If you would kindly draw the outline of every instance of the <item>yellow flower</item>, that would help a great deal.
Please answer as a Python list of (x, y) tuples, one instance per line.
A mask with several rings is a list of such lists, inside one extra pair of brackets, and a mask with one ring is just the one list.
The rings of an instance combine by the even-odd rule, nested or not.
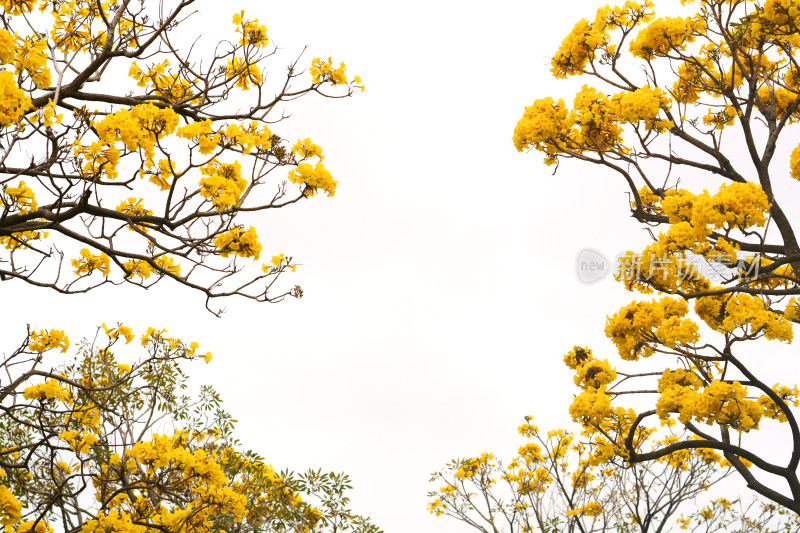
[(241, 257), (258, 259), (263, 246), (258, 241), (258, 237), (254, 228), (251, 226), (247, 231), (239, 227), (235, 227), (228, 232), (218, 235), (215, 239), (214, 243), (222, 257), (227, 257), (233, 254)]
[(80, 257), (71, 261), (74, 271), (76, 275), (88, 275), (96, 270), (100, 272), (105, 276), (110, 275), (110, 259), (104, 252), (99, 255), (93, 255), (87, 247), (80, 250)]

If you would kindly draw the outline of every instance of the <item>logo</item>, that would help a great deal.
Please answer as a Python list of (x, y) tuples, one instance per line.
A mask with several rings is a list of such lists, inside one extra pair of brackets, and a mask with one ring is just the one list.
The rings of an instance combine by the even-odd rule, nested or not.
[(611, 269), (611, 264), (608, 258), (601, 252), (592, 248), (584, 248), (578, 252), (575, 262), (575, 266), (576, 276), (581, 283), (586, 284), (594, 284), (604, 279), (609, 273)]

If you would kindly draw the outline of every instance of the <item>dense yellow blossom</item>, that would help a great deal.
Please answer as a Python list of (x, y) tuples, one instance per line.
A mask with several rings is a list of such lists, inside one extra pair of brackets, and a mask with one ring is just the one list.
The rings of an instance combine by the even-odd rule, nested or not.
[(200, 181), (200, 196), (211, 200), (214, 209), (219, 210), (228, 209), (237, 205), (248, 184), (241, 174), (241, 165), (239, 161), (230, 164), (220, 163), (215, 160), (201, 168), (202, 177)]
[(162, 255), (154, 260), (155, 264), (160, 268), (176, 276), (180, 276), (181, 268), (180, 264), (176, 264), (174, 257), (170, 256)]
[(69, 400), (71, 396), (70, 392), (57, 381), (53, 379), (49, 379), (45, 382), (40, 384), (30, 386), (24, 389), (23, 393), (23, 397), (28, 400), (33, 399), (45, 400), (56, 399), (65, 402)]
[(784, 315), (771, 311), (759, 297), (744, 293), (728, 294), (699, 297), (695, 304), (695, 311), (706, 323), (710, 328), (723, 333), (731, 333), (739, 329), (745, 334), (763, 334), (767, 339), (791, 342), (793, 335), (791, 322)]
[(635, 360), (641, 357), (648, 357), (653, 354), (656, 343), (672, 348), (691, 345), (699, 340), (698, 326), (691, 320), (684, 317), (688, 312), (688, 305), (686, 301), (667, 297), (657, 301), (645, 302), (633, 302), (607, 319), (605, 333), (618, 348), (620, 356), (626, 360)]
[(329, 56), (327, 62), (318, 57), (313, 59), (310, 69), (310, 73), (312, 77), (312, 82), (316, 84), (325, 82), (329, 82), (335, 85), (346, 84), (348, 80), (345, 71), (346, 68), (344, 63), (340, 63), (339, 67), (334, 69), (332, 60)]
[(573, 399), (569, 409), (570, 414), (574, 421), (581, 423), (585, 426), (590, 425), (601, 425), (605, 419), (612, 415), (612, 410), (610, 397), (607, 393), (605, 386), (598, 389), (586, 389)]
[(21, 520), (21, 515), (22, 505), (14, 496), (7, 486), (3, 485), (0, 485), (0, 525), (7, 526), (17, 523)]
[(300, 163), (296, 168), (291, 170), (288, 175), (288, 179), (293, 183), (306, 185), (305, 195), (309, 196), (314, 196), (318, 190), (325, 192), (329, 197), (334, 196), (337, 186), (337, 181), (335, 181), (329, 171), (319, 161), (313, 166), (308, 163)]
[(549, 165), (557, 163), (557, 156), (558, 152), (557, 143), (566, 139), (571, 129), (575, 124), (575, 117), (567, 107), (563, 99), (556, 101), (552, 98), (549, 97), (535, 100), (532, 106), (526, 107), (523, 115), (516, 125), (512, 140), (518, 152), (531, 147), (546, 154), (545, 163)]
[(749, 431), (757, 428), (763, 413), (759, 402), (747, 399), (747, 388), (737, 381), (731, 383), (715, 380), (703, 387), (696, 375), (681, 370), (675, 371), (665, 370), (659, 382), (658, 391), (660, 395), (656, 405), (659, 417), (666, 418), (672, 413), (678, 413), (680, 421), (684, 423), (694, 420), (705, 423), (714, 423), (728, 426), (741, 431)]
[(126, 277), (130, 277), (137, 276), (142, 279), (148, 279), (155, 270), (153, 268), (147, 261), (141, 260), (131, 260), (124, 263), (124, 267), (126, 271)]
[(80, 250), (80, 257), (76, 259), (72, 259), (71, 263), (74, 268), (75, 275), (88, 275), (97, 270), (104, 276), (110, 275), (110, 259), (106, 254), (101, 252), (99, 255), (92, 254), (88, 248), (84, 248)]
[(105, 116), (95, 127), (101, 143), (105, 145), (113, 145), (117, 143), (122, 143), (128, 151), (140, 150), (148, 166), (152, 166), (154, 162), (155, 145), (157, 140), (174, 133), (177, 127), (179, 118), (178, 114), (170, 108), (163, 108), (150, 104), (141, 104), (128, 109), (123, 109)]
[(235, 80), (235, 85), (242, 90), (249, 90), (252, 84), (259, 85), (264, 81), (258, 65), (247, 61), (241, 57), (235, 57), (227, 62), (226, 73), (229, 78)]
[(51, 329), (31, 332), (30, 337), (29, 349), (34, 352), (42, 352), (54, 349), (60, 349), (62, 354), (67, 352), (70, 342), (64, 331), (60, 330)]
[(591, 348), (575, 346), (563, 357), (564, 363), (570, 368), (574, 370), (579, 368), (589, 362), (594, 360)]
[(585, 144), (595, 150), (608, 150), (622, 143), (621, 135), (622, 130), (618, 123), (611, 104), (611, 100), (602, 92), (585, 84), (575, 96), (574, 100), (575, 122), (579, 125), (580, 135), (575, 141), (580, 144)]
[(594, 360), (582, 365), (577, 368), (574, 378), (575, 384), (583, 389), (598, 389), (604, 386), (609, 385), (615, 381), (617, 377), (615, 369), (611, 366), (607, 360)]
[(37, 0), (0, 0), (0, 8), (1, 6), (6, 14), (13, 15), (22, 15), (20, 14), (31, 12), (36, 5)]
[(212, 128), (212, 124), (210, 120), (192, 122), (177, 129), (176, 132), (177, 136), (186, 139), (192, 139), (196, 141), (201, 154), (206, 155), (213, 153), (218, 146), (221, 137), (219, 133), (215, 133)]
[(322, 160), (324, 159), (323, 150), (320, 146), (312, 142), (308, 137), (304, 139), (299, 139), (292, 148), (292, 152), (304, 160), (315, 156)]
[(236, 32), (242, 35), (239, 44), (246, 46), (265, 47), (269, 42), (266, 27), (259, 24), (258, 19), (248, 20), (244, 18), (244, 9), (233, 15), (232, 23), (236, 25)]
[(652, 124), (653, 119), (657, 118), (662, 109), (669, 110), (671, 106), (668, 96), (662, 89), (646, 86), (632, 91), (625, 91), (614, 95), (611, 100), (612, 108), (617, 120), (625, 122), (636, 123), (640, 121), (645, 121)]
[(21, 181), (17, 186), (4, 186), (2, 192), (0, 192), (0, 202), (2, 202), (4, 214), (15, 211), (22, 215), (36, 210), (37, 204), (33, 190), (26, 185), (25, 181)]
[(31, 107), (31, 102), (27, 93), (18, 87), (12, 73), (6, 70), (0, 70), (0, 127), (6, 127), (13, 124), (16, 124)]
[(14, 250), (30, 246), (28, 243), (46, 238), (49, 234), (48, 232), (32, 231), (27, 231), (23, 232), (18, 232), (11, 236), (4, 236), (0, 237), (0, 245), (9, 250)]
[(222, 257), (227, 257), (232, 254), (243, 257), (257, 260), (263, 247), (258, 241), (258, 237), (254, 228), (252, 226), (246, 230), (240, 227), (236, 227), (225, 233), (219, 235), (215, 238), (214, 243)]
[(698, 34), (702, 33), (706, 28), (703, 19), (699, 17), (662, 17), (653, 21), (645, 28), (638, 33), (630, 45), (631, 54), (646, 60), (665, 56), (674, 51), (683, 51), (689, 43), (693, 42)]
[(795, 179), (800, 180), (800, 144), (794, 148), (790, 156), (790, 168), (791, 176)]

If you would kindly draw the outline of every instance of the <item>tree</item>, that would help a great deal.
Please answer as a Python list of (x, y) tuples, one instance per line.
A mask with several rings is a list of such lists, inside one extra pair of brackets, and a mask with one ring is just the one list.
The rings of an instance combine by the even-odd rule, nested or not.
[[(185, 366), (190, 361), (211, 359), (211, 354), (200, 354), (198, 345), (167, 336), (166, 331), (150, 328), (139, 337), (141, 345), (126, 346), (137, 338), (131, 329), (120, 324), (110, 328), (104, 324), (92, 341), (82, 341), (73, 355), (69, 353), (69, 338), (59, 330), (29, 331), (20, 346), (0, 361), (5, 383), (0, 396), (0, 523), (13, 533), (91, 532), (134, 533), (157, 531), (168, 533), (231, 531), (238, 533), (348, 531), (375, 533), (381, 531), (366, 518), (350, 513), (345, 493), (350, 487), (347, 475), (314, 471), (299, 475), (275, 471), (255, 452), (243, 450), (232, 434), (234, 420), (222, 407), (218, 394), (210, 387), (201, 387), (197, 394), (188, 394)], [(138, 359), (131, 353), (137, 350), (145, 351)]]
[[(647, 0), (599, 9), (594, 19), (577, 23), (552, 59), (552, 74), (558, 78), (586, 74), (603, 86), (599, 89), (585, 85), (575, 97), (573, 108), (551, 98), (535, 100), (517, 124), (513, 139), (517, 148), (543, 151), (548, 165), (570, 158), (604, 167), (621, 176), (629, 190), (631, 215), (649, 228), (658, 228), (652, 245), (622, 257), (616, 277), (629, 290), (662, 297), (634, 302), (608, 317), (605, 331), (626, 366), (620, 369), (583, 347), (576, 347), (565, 357), (582, 391), (575, 397), (569, 412), (593, 437), (612, 447), (616, 456), (633, 464), (648, 463), (682, 450), (715, 450), (721, 452), (754, 491), (795, 513), (800, 513), (800, 428), (797, 421), (798, 387), (767, 382), (763, 366), (768, 358), (755, 358), (750, 350), (768, 353), (775, 342), (792, 342), (794, 325), (800, 318), (799, 295), (800, 245), (787, 206), (788, 198), (778, 198), (776, 185), (800, 178), (800, 149), (790, 127), (800, 119), (800, 66), (795, 55), (800, 44), (800, 3), (796, 0), (682, 0), (686, 16), (655, 18), (653, 2)], [(775, 460), (752, 446), (749, 435), (767, 423), (782, 424), (790, 450)], [(690, 436), (649, 450), (640, 436), (649, 434), (656, 423), (681, 425)], [(620, 405), (629, 397), (638, 411)], [(711, 182), (718, 188), (713, 193), (702, 189)]]
[[(637, 532), (641, 533), (669, 531), (675, 523), (675, 515), (679, 509), (728, 475), (730, 469), (721, 467), (722, 457), (713, 450), (682, 450), (648, 463), (631, 465), (608, 463), (608, 445), (598, 439), (588, 443), (580, 443), (571, 432), (564, 430), (548, 431), (545, 437), (528, 418), (518, 431), (529, 440), (506, 466), (489, 453), (473, 458), (451, 461), (443, 471), (435, 473), (432, 480), (445, 483), (438, 491), (429, 493), (431, 514), (453, 517), (484, 533), (543, 531), (548, 532)], [(672, 434), (664, 444), (678, 437)]]
[[(178, 29), (194, 0), (163, 2), (64, 0), (1, 0), (0, 51), (0, 281), (18, 280), (64, 293), (85, 292), (102, 285), (128, 283), (148, 288), (166, 277), (206, 295), (206, 308), (212, 298), (238, 295), (266, 302), (303, 294), (299, 287), (276, 295), (267, 293), (280, 275), (297, 264), (277, 253), (255, 275), (241, 261), (259, 259), (262, 249), (254, 228), (240, 223), (239, 217), (284, 207), (320, 193), (333, 196), (337, 183), (324, 167), (322, 148), (307, 138), (289, 143), (270, 129), (286, 116), (285, 104), (312, 93), (338, 98), (363, 88), (358, 78), (348, 79), (344, 64), (313, 58), (306, 82), (298, 57), (280, 79), (267, 79), (265, 62), (278, 53), (259, 21), (236, 12), (229, 37), (208, 49), (207, 39), (187, 46)], [(312, 470), (302, 475), (276, 471), (254, 452), (243, 450), (233, 435), (233, 421), (211, 386), (190, 394), (185, 363), (212, 356), (199, 354), (197, 344), (167, 336), (164, 329), (151, 328), (140, 336), (144, 356), (137, 359), (124, 346), (136, 339), (132, 329), (119, 324), (99, 329), (93, 340), (80, 342), (75, 354), (68, 355), (70, 342), (63, 330), (29, 330), (20, 346), (0, 358), (0, 522), (9, 533), (93, 532), (140, 533), (332, 531), (379, 532), (368, 519), (349, 512), (348, 476)]]
[(157, 4), (122, 0), (107, 2), (84, 0), (4, 0), (0, 33), (1, 138), (0, 143), (0, 280), (17, 279), (64, 293), (84, 292), (104, 284), (130, 283), (148, 288), (166, 277), (206, 295), (206, 307), (212, 298), (238, 295), (265, 302), (303, 295), (299, 286), (275, 295), (268, 292), (282, 272), (297, 267), (285, 254), (276, 254), (255, 273), (241, 262), (259, 260), (262, 250), (255, 228), (239, 218), (285, 207), (317, 194), (334, 195), (337, 183), (323, 164), (323, 149), (308, 138), (289, 142), (271, 129), (285, 117), (288, 103), (311, 94), (340, 98), (364, 88), (358, 77), (347, 78), (345, 65), (315, 57), (310, 63), (308, 80), (298, 58), (290, 64), (284, 76), (266, 75), (268, 61), (278, 54), (263, 25), (243, 11), (234, 14), (229, 37), (211, 48), (196, 36), (178, 35), (178, 23), (189, 19), (193, 0)]

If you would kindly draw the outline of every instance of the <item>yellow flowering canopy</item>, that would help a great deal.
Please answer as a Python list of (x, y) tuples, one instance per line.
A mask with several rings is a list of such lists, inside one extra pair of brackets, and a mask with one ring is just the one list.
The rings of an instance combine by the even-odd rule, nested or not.
[[(434, 515), (454, 518), (479, 531), (582, 531), (591, 532), (614, 531), (635, 531), (652, 527), (657, 529), (669, 523), (683, 505), (729, 474), (731, 469), (721, 464), (724, 460), (720, 454), (689, 450), (650, 464), (628, 466), (609, 462), (615, 455), (614, 447), (599, 437), (584, 443), (570, 431), (559, 429), (542, 432), (527, 418), (518, 430), (525, 440), (511, 460), (505, 463), (487, 451), (475, 457), (453, 460), (433, 475), (431, 482), (438, 484), (437, 490), (429, 492), (428, 511)], [(667, 486), (669, 491), (656, 490)], [(677, 439), (678, 435), (674, 434), (668, 438)]]
[(207, 533), (235, 530), (243, 533), (348, 531), (380, 533), (375, 524), (347, 509), (349, 480), (345, 475), (314, 470), (300, 474), (276, 471), (255, 452), (242, 450), (233, 433), (235, 420), (223, 409), (219, 395), (209, 386), (201, 386), (197, 396), (187, 395), (187, 365), (194, 361), (211, 362), (211, 354), (201, 352), (197, 343), (168, 335), (167, 330), (152, 328), (138, 333), (123, 324), (103, 325), (90, 342), (71, 343), (64, 331), (52, 329), (30, 331), (18, 349), (4, 356), (2, 370), (11, 380), (0, 395), (0, 521), (9, 533), (52, 533), (63, 523), (71, 529), (99, 533), (146, 533), (158, 530), (174, 533)]
[[(245, 266), (257, 260), (262, 246), (253, 230), (244, 231), (236, 219), (240, 213), (268, 212), (320, 194), (333, 197), (338, 183), (323, 162), (323, 149), (309, 138), (288, 141), (272, 129), (304, 95), (312, 94), (340, 98), (365, 90), (360, 78), (348, 75), (345, 64), (322, 58), (292, 62), (285, 75), (267, 74), (269, 59), (279, 53), (264, 24), (245, 10), (232, 13), (231, 24), (217, 36), (221, 42), (202, 58), (193, 47), (176, 45), (193, 39), (170, 39), (177, 21), (191, 17), (187, 1), (160, 12), (158, 3), (75, 0), (8, 0), (0, 13), (0, 128), (4, 146), (0, 166), (0, 279), (19, 279), (67, 293), (84, 292), (104, 284), (124, 282), (148, 288), (166, 277), (205, 294), (208, 299), (236, 295), (269, 302), (303, 294), (298, 286), (274, 295), (267, 291), (287, 268), (297, 268), (290, 258), (281, 264)], [(127, 72), (127, 76), (108, 81), (109, 72)]]
[[(610, 314), (604, 328), (610, 344), (601, 356), (598, 347), (575, 347), (564, 356), (578, 390), (568, 411), (592, 439), (606, 443), (604, 460), (646, 463), (690, 452), (721, 454), (755, 492), (800, 515), (800, 432), (797, 386), (775, 384), (760, 365), (771, 365), (770, 347), (793, 342), (793, 324), (800, 322), (800, 243), (786, 202), (776, 191), (794, 191), (800, 178), (800, 149), (794, 124), (800, 120), (800, 0), (681, 0), (681, 12), (659, 17), (653, 0), (628, 1), (621, 5), (600, 7), (594, 17), (580, 20), (552, 56), (551, 72), (557, 79), (580, 75), (589, 78), (568, 106), (562, 98), (540, 97), (524, 110), (512, 136), (516, 149), (541, 151), (548, 166), (572, 159), (602, 166), (620, 175), (628, 191), (631, 217), (646, 225), (653, 241), (641, 250), (629, 250), (620, 256), (614, 276), (627, 290), (658, 296), (651, 300), (638, 300)], [(768, 460), (749, 445), (748, 435), (767, 424), (784, 424), (789, 458)], [(665, 439), (661, 433), (676, 425), (686, 433)], [(745, 349), (743, 343), (757, 343), (760, 348)], [(657, 443), (644, 451), (643, 442)]]

